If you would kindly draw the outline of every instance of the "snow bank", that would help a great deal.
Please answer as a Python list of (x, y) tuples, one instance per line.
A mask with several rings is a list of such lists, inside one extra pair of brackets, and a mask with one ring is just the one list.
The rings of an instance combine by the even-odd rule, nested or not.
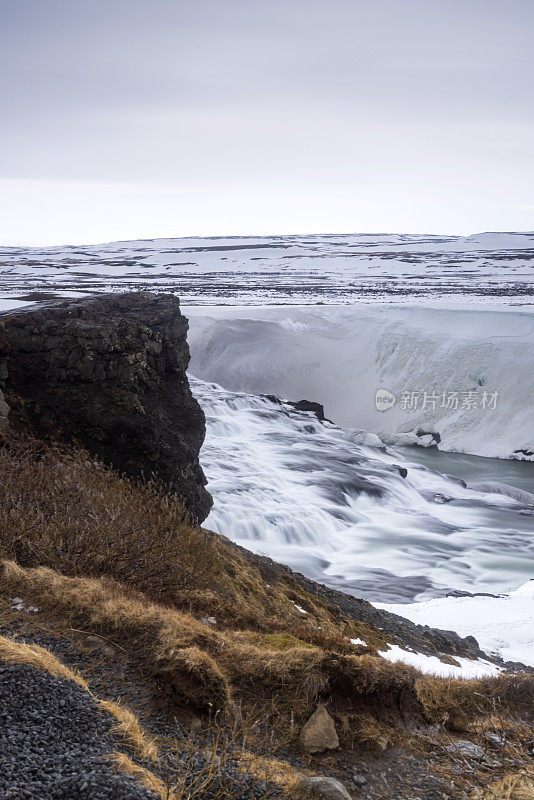
[[(191, 371), (201, 379), (215, 381), (228, 389), (259, 393), (272, 393), (295, 400), (306, 398), (324, 404), (326, 416), (343, 427), (362, 429), (380, 437), (386, 444), (429, 444), (433, 437), (423, 434), (438, 433), (440, 449), (501, 458), (531, 458), (534, 451), (534, 371), (531, 364), (534, 347), (534, 315), (526, 312), (415, 308), (388, 306), (326, 306), (318, 308), (227, 307), (204, 309), (189, 307), (184, 309), (190, 320)], [(376, 393), (380, 388), (394, 395), (394, 405), (384, 412), (376, 409)]]
[(498, 675), (500, 671), (496, 665), (485, 660), (472, 660), (462, 657), (455, 656), (454, 660), (458, 662), (459, 666), (442, 662), (437, 656), (431, 656), (406, 650), (396, 645), (390, 645), (387, 651), (378, 651), (379, 655), (393, 663), (400, 662), (413, 666), (423, 673), (435, 675), (439, 677), (450, 677), (470, 679)]
[(453, 630), (461, 636), (474, 636), (484, 652), (499, 656), (505, 661), (520, 662), (534, 667), (534, 578), (508, 594), (497, 597), (485, 596), (459, 597), (447, 597), (411, 604), (390, 604), (372, 603), (378, 608), (393, 612), (418, 624), (442, 629)]

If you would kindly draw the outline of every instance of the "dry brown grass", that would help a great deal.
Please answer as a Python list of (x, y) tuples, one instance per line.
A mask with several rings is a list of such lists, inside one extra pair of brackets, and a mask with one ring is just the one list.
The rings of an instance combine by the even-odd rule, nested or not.
[(44, 608), (58, 613), (72, 623), (111, 637), (121, 642), (142, 661), (143, 668), (163, 680), (171, 692), (200, 708), (230, 709), (235, 691), (253, 699), (264, 699), (275, 695), (293, 705), (298, 691), (300, 713), (306, 714), (322, 694), (329, 693), (348, 699), (380, 692), (410, 692), (418, 673), (410, 667), (393, 664), (370, 655), (346, 655), (308, 645), (277, 649), (245, 643), (244, 637), (229, 631), (219, 631), (188, 614), (155, 604), (109, 580), (69, 578), (47, 568), (24, 569), (11, 562), (3, 562), (2, 582), (4, 589), (32, 600)]
[(430, 720), (441, 721), (446, 718), (451, 709), (463, 711), (470, 718), (483, 718), (499, 709), (514, 709), (519, 710), (531, 708), (534, 702), (534, 676), (505, 673), (496, 677), (470, 680), (461, 680), (450, 678), (439, 678), (427, 675), (418, 678), (415, 684), (415, 693), (425, 710), (425, 714)]
[(534, 776), (519, 772), (518, 773), (507, 775), (502, 779), (494, 783), (489, 787), (484, 795), (484, 800), (534, 800)]
[(309, 713), (320, 698), (331, 697), (338, 711), (348, 705), (364, 707), (376, 716), (397, 708), (401, 698), (411, 715), (439, 721), (452, 709), (460, 708), (480, 717), (498, 704), (501, 708), (527, 706), (532, 697), (533, 679), (528, 676), (504, 676), (476, 681), (445, 680), (421, 675), (415, 669), (370, 655), (352, 655), (327, 650), (291, 639), (255, 634), (251, 643), (247, 632), (218, 630), (186, 613), (150, 602), (140, 594), (107, 579), (69, 578), (47, 568), (24, 569), (11, 562), (3, 562), (2, 582), (3, 590), (23, 597), (68, 621), (71, 626), (101, 634), (121, 643), (139, 662), (144, 672), (154, 675), (169, 690), (169, 699), (186, 701), (195, 707), (231, 711), (234, 699), (240, 697), (252, 702), (269, 702), (276, 696), (279, 708), (288, 711), (293, 708), (299, 720)]
[(156, 762), (158, 758), (158, 750), (156, 744), (151, 740), (143, 729), (135, 715), (127, 707), (111, 701), (98, 700), (100, 707), (116, 719), (117, 721), (112, 730), (112, 732), (121, 737), (132, 747), (139, 756), (152, 762)]
[(245, 752), (241, 752), (238, 764), (238, 768), (245, 773), (254, 775), (258, 779), (283, 787), (292, 797), (298, 793), (300, 784), (302, 780), (302, 775), (290, 763), (244, 751)]
[(74, 681), (88, 692), (90, 690), (87, 683), (80, 673), (67, 667), (46, 649), (39, 646), (16, 641), (0, 635), (0, 658), (8, 663), (28, 665), (40, 671), (45, 671), (55, 676)]
[(125, 642), (136, 655), (147, 671), (164, 679), (169, 688), (199, 707), (215, 706), (226, 707), (230, 702), (230, 692), (228, 684), (215, 661), (205, 650), (216, 649), (222, 635), (188, 614), (151, 603), (141, 595), (120, 587), (116, 582), (103, 579), (66, 577), (46, 567), (23, 569), (12, 562), (3, 562), (4, 588), (37, 598), (44, 607), (57, 612), (66, 619)]
[[(141, 592), (150, 599), (187, 611), (196, 616), (215, 616), (220, 626), (293, 636), (296, 640), (330, 650), (351, 653), (350, 637), (365, 638), (372, 650), (385, 646), (385, 639), (376, 628), (339, 618), (339, 610), (310, 595), (289, 578), (264, 579), (257, 565), (222, 537), (189, 525), (179, 500), (166, 495), (155, 485), (124, 478), (81, 451), (47, 447), (41, 444), (24, 442), (12, 437), (0, 451), (0, 558), (14, 561), (24, 567), (48, 567), (70, 577), (110, 578)], [(295, 603), (307, 610), (307, 615), (300, 614)]]
[(203, 588), (211, 582), (218, 567), (209, 538), (187, 522), (183, 507), (177, 499), (166, 495), (154, 485), (124, 479), (83, 452), (71, 450), (58, 450), (12, 439), (7, 446), (0, 448), (0, 557), (13, 559), (26, 566), (47, 566), (69, 575), (98, 576), (107, 574), (126, 584), (135, 586), (153, 597), (172, 599), (179, 591)]
[(138, 779), (145, 787), (163, 800), (182, 800), (181, 796), (172, 791), (168, 785), (152, 772), (136, 763), (123, 753), (115, 752), (108, 757), (113, 763), (117, 771), (131, 775)]

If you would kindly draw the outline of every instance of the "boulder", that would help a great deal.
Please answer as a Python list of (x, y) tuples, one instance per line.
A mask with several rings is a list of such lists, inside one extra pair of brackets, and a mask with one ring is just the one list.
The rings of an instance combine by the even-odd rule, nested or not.
[(352, 429), (349, 433), (349, 437), (355, 444), (378, 448), (383, 447), (383, 443), (379, 436), (373, 433), (360, 429)]
[(330, 749), (335, 749), (339, 746), (339, 742), (333, 719), (328, 713), (324, 705), (320, 705), (314, 713), (308, 720), (302, 728), (299, 737), (299, 744), (302, 752), (310, 754), (323, 752)]
[(465, 758), (479, 760), (484, 758), (485, 753), (483, 748), (479, 745), (468, 740), (457, 740), (449, 744), (446, 749), (453, 754), (459, 754)]
[(306, 776), (302, 778), (300, 785), (301, 790), (306, 794), (326, 800), (352, 800), (351, 796), (343, 784), (335, 778), (319, 776), (317, 777), (310, 777)]
[(446, 728), (454, 732), (458, 732), (462, 733), (467, 731), (469, 728), (469, 721), (465, 713), (460, 710), (456, 710), (451, 712), (445, 723)]
[(384, 734), (380, 734), (380, 735), (370, 742), (369, 743), (370, 749), (374, 756), (379, 757), (388, 750), (392, 746), (392, 742), (388, 736)]
[(323, 405), (316, 402), (307, 400), (293, 401), (287, 400), (287, 404), (299, 411), (303, 411), (312, 412), (316, 416), (319, 421), (325, 421), (324, 409)]

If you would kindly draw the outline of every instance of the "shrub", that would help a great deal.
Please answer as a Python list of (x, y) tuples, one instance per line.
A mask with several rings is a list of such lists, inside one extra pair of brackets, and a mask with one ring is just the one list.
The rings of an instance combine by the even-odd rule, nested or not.
[(164, 494), (156, 484), (125, 479), (81, 451), (46, 448), (37, 444), (11, 440), (0, 452), (0, 557), (14, 560), (22, 566), (46, 566), (68, 575), (94, 577), (107, 575), (123, 583), (134, 586), (154, 598), (171, 600), (182, 590), (201, 589), (211, 582), (217, 567), (213, 544), (201, 530), (189, 524), (182, 505), (176, 497)]

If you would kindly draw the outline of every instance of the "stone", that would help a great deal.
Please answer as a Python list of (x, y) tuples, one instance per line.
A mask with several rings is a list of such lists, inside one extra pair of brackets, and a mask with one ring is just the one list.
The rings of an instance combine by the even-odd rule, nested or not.
[(10, 409), (9, 405), (5, 402), (3, 394), (0, 389), (0, 430), (8, 426), (8, 416)]
[(84, 646), (92, 650), (99, 650), (108, 656), (115, 657), (118, 653), (117, 648), (111, 643), (96, 635), (89, 635), (84, 640)]
[(354, 773), (352, 779), (354, 784), (359, 787), (362, 787), (367, 784), (367, 779), (363, 774), (359, 773)]
[(221, 767), (222, 760), (220, 756), (215, 753), (212, 749), (207, 747), (200, 751), (205, 758), (207, 762), (215, 768)]
[(344, 785), (336, 779), (329, 777), (320, 776), (316, 777), (312, 777), (304, 776), (301, 780), (299, 788), (306, 794), (326, 800), (352, 800), (351, 796)]
[(377, 757), (381, 755), (392, 746), (392, 743), (388, 736), (384, 734), (381, 734), (373, 740), (370, 744), (370, 748), (373, 754)]
[(314, 713), (302, 727), (299, 738), (299, 744), (302, 752), (310, 754), (323, 752), (330, 749), (335, 749), (339, 746), (339, 742), (333, 719), (328, 713), (324, 705), (320, 705)]
[(299, 401), (286, 401), (288, 405), (291, 405), (295, 410), (302, 411), (312, 412), (316, 416), (319, 421), (325, 421), (324, 409), (323, 405), (313, 401), (303, 400)]
[(370, 432), (360, 429), (352, 429), (349, 434), (349, 438), (356, 444), (372, 447), (383, 447), (383, 443), (379, 436)]
[(468, 740), (457, 740), (449, 744), (446, 749), (453, 754), (459, 754), (466, 758), (470, 758), (480, 760), (484, 757), (485, 753), (483, 748), (475, 743)]
[(460, 710), (452, 711), (445, 723), (446, 728), (454, 732), (458, 732), (462, 733), (467, 731), (469, 728), (469, 721), (465, 713)]
[[(3, 391), (10, 408), (10, 427), (41, 440), (77, 444), (126, 475), (156, 480), (168, 491), (180, 497), (189, 516), (201, 523), (209, 513), (213, 500), (205, 488), (206, 479), (199, 463), (199, 452), (205, 436), (205, 419), (201, 408), (192, 395), (186, 373), (190, 356), (186, 336), (189, 322), (181, 313), (178, 298), (171, 293), (129, 292), (124, 294), (103, 294), (81, 299), (56, 301), (51, 304), (0, 313), (0, 364), (5, 365)], [(5, 427), (8, 407), (0, 397), (0, 425)]]
[(506, 737), (504, 733), (500, 732), (486, 732), (484, 735), (489, 742), (496, 747), (500, 748), (506, 746)]

